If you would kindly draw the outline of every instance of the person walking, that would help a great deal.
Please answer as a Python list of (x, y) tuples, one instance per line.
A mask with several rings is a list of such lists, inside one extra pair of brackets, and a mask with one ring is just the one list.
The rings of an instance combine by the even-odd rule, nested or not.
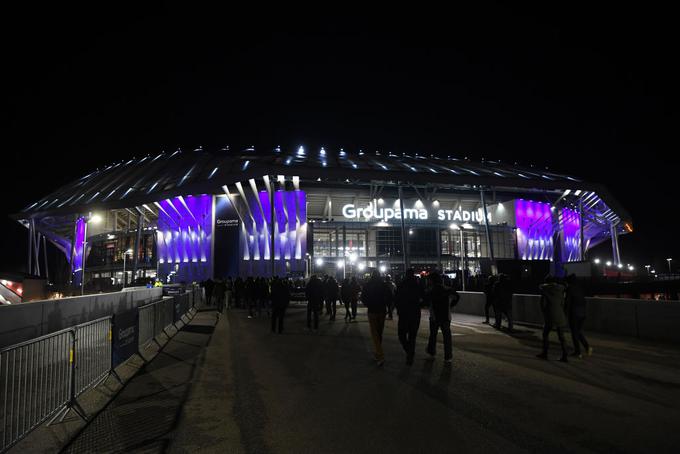
[(367, 314), (369, 322), (371, 335), (374, 346), (374, 353), (376, 362), (378, 366), (382, 366), (385, 360), (382, 345), (382, 341), (385, 319), (389, 302), (391, 298), (390, 290), (387, 285), (382, 279), (378, 271), (374, 269), (369, 280), (364, 286), (361, 292), (361, 298), (363, 303), (367, 308)]
[(414, 360), (416, 339), (421, 317), (421, 307), (422, 293), (413, 269), (409, 269), (403, 279), (397, 287), (395, 297), (395, 305), (398, 316), (398, 338), (406, 354), (406, 365), (412, 365)]
[(227, 310), (232, 308), (233, 302), (233, 290), (234, 284), (231, 277), (229, 275), (225, 281), (225, 289), (226, 287), (225, 296), (225, 303)]
[(503, 316), (505, 316), (508, 321), (508, 331), (513, 332), (512, 303), (513, 292), (512, 283), (508, 275), (504, 274), (501, 274), (494, 286), (493, 294), (496, 305), (494, 309), (496, 322), (495, 320), (494, 327), (500, 330)]
[(275, 277), (272, 282), (271, 287), (271, 303), (272, 307), (271, 330), (274, 334), (278, 327), (278, 333), (282, 335), (285, 313), (290, 301), (290, 293), (288, 285), (283, 281), (277, 277)]
[(564, 337), (564, 330), (567, 324), (564, 310), (565, 296), (565, 286), (558, 282), (556, 278), (548, 276), (543, 284), (539, 286), (541, 297), (540, 303), (544, 318), (543, 337), (543, 343), (542, 352), (536, 356), (542, 359), (548, 359), (549, 335), (554, 327), (557, 332), (562, 351), (562, 355), (559, 361), (568, 362), (566, 345)]
[(496, 313), (497, 311), (495, 303), (495, 295), (494, 288), (496, 281), (496, 275), (490, 275), (484, 287), (485, 301), (485, 319), (484, 324), (490, 324), (490, 308), (494, 307), (494, 316), (497, 317)]
[(250, 276), (245, 280), (244, 287), (244, 297), (249, 313), (248, 318), (254, 318), (255, 294), (255, 282), (252, 276)]
[(350, 283), (350, 279), (347, 276), (342, 282), (340, 293), (341, 300), (345, 308), (345, 316), (344, 318), (345, 322), (349, 322), (352, 320), (351, 309), (351, 303), (352, 295)]
[(239, 275), (234, 282), (234, 293), (235, 307), (239, 308), (243, 307), (244, 291), (244, 283), (241, 277)]
[(349, 285), (350, 285), (349, 291), (350, 293), (350, 302), (352, 314), (351, 321), (355, 321), (356, 319), (358, 304), (359, 297), (361, 290), (361, 288), (358, 283), (356, 277), (352, 277)]
[(319, 313), (322, 308), (324, 300), (324, 288), (323, 283), (316, 275), (312, 275), (307, 285), (305, 290), (307, 301), (307, 329), (312, 331), (312, 317), (314, 322), (313, 328), (314, 332), (318, 332), (319, 317)]
[(452, 346), (451, 321), (451, 307), (459, 302), (459, 295), (452, 287), (444, 287), (441, 276), (437, 273), (430, 274), (431, 288), (427, 291), (425, 298), (429, 306), (430, 314), (429, 322), (430, 332), (426, 352), (430, 355), (430, 359), (434, 359), (436, 355), (436, 343), (439, 330), (442, 331), (444, 346), (444, 359), (446, 364), (452, 363)]
[(582, 345), (586, 353), (589, 357), (592, 353), (592, 349), (583, 333), (583, 328), (586, 318), (586, 305), (585, 292), (583, 287), (574, 274), (567, 276), (567, 283), (565, 304), (567, 309), (568, 320), (574, 348), (573, 357), (582, 358), (581, 349)]
[(392, 279), (390, 275), (387, 275), (385, 281), (387, 286), (390, 291), (390, 301), (389, 299), (387, 318), (389, 320), (393, 320), (393, 312), (395, 307), (395, 303), (394, 299), (396, 291), (396, 286)]
[(222, 313), (224, 308), (224, 303), (226, 290), (226, 286), (224, 280), (218, 277), (215, 281), (213, 290), (213, 294), (218, 312)]
[(325, 290), (326, 300), (330, 310), (330, 316), (329, 321), (334, 321), (336, 317), (337, 307), (337, 302), (339, 294), (339, 289), (337, 281), (334, 277), (331, 276), (326, 280), (325, 285)]
[(210, 278), (209, 278), (205, 281), (204, 285), (206, 296), (206, 302), (207, 306), (211, 306), (212, 304), (212, 299), (215, 282)]

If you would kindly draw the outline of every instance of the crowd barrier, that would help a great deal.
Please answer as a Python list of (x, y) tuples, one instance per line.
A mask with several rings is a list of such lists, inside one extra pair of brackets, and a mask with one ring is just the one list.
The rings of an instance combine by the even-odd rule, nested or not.
[[(646, 340), (680, 343), (680, 330), (676, 329), (680, 321), (680, 301), (651, 301), (634, 299), (587, 297), (587, 314), (584, 329), (607, 334), (628, 336)], [(512, 302), (512, 313), (515, 321), (535, 325), (543, 325), (543, 316), (540, 306), (540, 295), (514, 294)], [(459, 292), (461, 298), (454, 311), (459, 313), (483, 316), (486, 298), (483, 293), (475, 292)]]
[(78, 403), (77, 398), (112, 375), (118, 378), (115, 368), (145, 347), (150, 342), (180, 320), (187, 323), (202, 299), (202, 289), (192, 289), (188, 292), (147, 304), (113, 316), (104, 317), (0, 349), (0, 453), (5, 452), (39, 425), (49, 419), (48, 425), (58, 419), (62, 421), (69, 411), (73, 411), (85, 420), (87, 416)]

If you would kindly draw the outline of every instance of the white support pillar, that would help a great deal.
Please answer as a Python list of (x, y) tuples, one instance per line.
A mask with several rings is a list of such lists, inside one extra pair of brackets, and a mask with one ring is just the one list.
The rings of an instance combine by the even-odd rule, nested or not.
[(616, 223), (611, 223), (610, 228), (612, 243), (612, 251), (613, 261), (615, 265), (621, 264), (620, 253), (618, 238), (618, 233), (617, 228), (618, 222)]

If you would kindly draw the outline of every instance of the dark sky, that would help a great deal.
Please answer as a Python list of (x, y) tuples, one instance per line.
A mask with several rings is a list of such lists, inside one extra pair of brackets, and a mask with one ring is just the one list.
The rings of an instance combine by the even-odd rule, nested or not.
[[(670, 10), (522, 10), (481, 2), (478, 10), (414, 11), (269, 10), (263, 6), (257, 11), (199, 11), (158, 5), (130, 10), (54, 9), (35, 8), (6, 11), (2, 20), (4, 95), (2, 172), (5, 203), (0, 213), (2, 270), (24, 265), (26, 234), (6, 216), (94, 168), (117, 160), (163, 149), (251, 145), (264, 149), (279, 145), (435, 153), (531, 163), (606, 184), (632, 215), (636, 231), (621, 240), (623, 260), (641, 265), (654, 261), (660, 269), (669, 255), (680, 261), (680, 243), (675, 232), (678, 216), (674, 201), (678, 186), (678, 115), (677, 30)], [(605, 259), (611, 250), (605, 247), (596, 252)]]

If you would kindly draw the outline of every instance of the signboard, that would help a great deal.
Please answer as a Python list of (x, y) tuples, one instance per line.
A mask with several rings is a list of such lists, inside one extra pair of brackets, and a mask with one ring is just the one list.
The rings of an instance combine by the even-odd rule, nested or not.
[(131, 310), (116, 314), (114, 318), (114, 322), (112, 328), (112, 349), (113, 369), (125, 361), (137, 352), (138, 348), (138, 307)]
[[(347, 204), (342, 207), (342, 214), (345, 219), (353, 219), (368, 222), (372, 221), (383, 222), (388, 222), (392, 219), (400, 220), (402, 217), (406, 220), (430, 220), (454, 222), (472, 222), (483, 223), (484, 218), (481, 208), (477, 210), (447, 209), (435, 209), (429, 210), (419, 201), (409, 207), (405, 204), (403, 214), (398, 202), (390, 203), (384, 202), (381, 204), (374, 198), (367, 206), (356, 206), (353, 204)], [(491, 215), (489, 212), (487, 216), (489, 222), (491, 222)]]
[(240, 221), (236, 212), (229, 199), (224, 196), (217, 196), (215, 199), (215, 223), (213, 231), (214, 239), (214, 277), (217, 278), (233, 277), (238, 275), (239, 257), (239, 241)]

